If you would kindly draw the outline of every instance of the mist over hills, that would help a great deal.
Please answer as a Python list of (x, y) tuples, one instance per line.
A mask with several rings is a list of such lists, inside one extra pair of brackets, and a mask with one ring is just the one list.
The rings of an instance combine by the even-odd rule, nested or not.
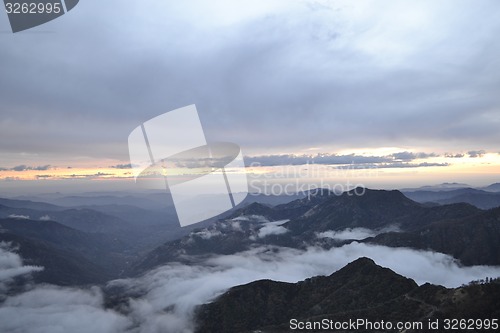
[(156, 210), (133, 206), (116, 204), (111, 202), (119, 202), (119, 198), (106, 201), (104, 205), (67, 207), (63, 207), (48, 203), (16, 199), (0, 199), (0, 241), (10, 242), (17, 245), (24, 261), (45, 267), (44, 271), (34, 274), (35, 281), (53, 283), (61, 285), (76, 285), (92, 283), (103, 283), (111, 279), (119, 277), (130, 263), (162, 243), (188, 233), (190, 229), (182, 229), (176, 221), (175, 210), (170, 209)]
[[(499, 247), (496, 241), (500, 236), (496, 219), (499, 214), (498, 210), (485, 211), (465, 203), (431, 205), (415, 202), (399, 191), (370, 190), (365, 188), (362, 196), (355, 195), (354, 190), (339, 195), (322, 190), (304, 194), (292, 201), (281, 199), (273, 202), (285, 202), (274, 206), (267, 203), (273, 200), (268, 197), (258, 196), (257, 200), (248, 199), (242, 207), (216, 222), (210, 221), (187, 228), (180, 228), (175, 219), (175, 210), (168, 206), (161, 208), (160, 204), (166, 196), (150, 192), (140, 200), (132, 202), (137, 195), (129, 196), (103, 195), (95, 198), (91, 196), (49, 197), (54, 203), (47, 203), (16, 199), (0, 199), (0, 218), (4, 218), (2, 225), (3, 233), (22, 239), (24, 244), (31, 242), (48, 246), (52, 252), (65, 251), (60, 257), (82, 257), (101, 268), (102, 275), (94, 281), (101, 282), (108, 278), (141, 274), (160, 265), (175, 261), (190, 262), (197, 256), (214, 254), (229, 255), (260, 245), (272, 245), (303, 249), (313, 245), (326, 249), (342, 246), (353, 241), (370, 243), (393, 247), (406, 247), (425, 250), (429, 249), (454, 256), (465, 265), (500, 265)], [(429, 193), (433, 195), (432, 199), (455, 197), (456, 191), (485, 194), (479, 190), (448, 188), (444, 191), (415, 191), (424, 198)], [(54, 205), (58, 200), (66, 204), (79, 202), (83, 197), (86, 205), (63, 207)], [(37, 264), (43, 265), (43, 260), (37, 258)], [(79, 241), (74, 240), (75, 235), (80, 235)], [(125, 197), (126, 205), (120, 202)]]
[(127, 245), (113, 236), (101, 233), (88, 233), (65, 226), (57, 222), (12, 218), (0, 219), (0, 241), (9, 242), (16, 246), (26, 263), (32, 265), (43, 266), (45, 270), (34, 275), (35, 281), (52, 283), (62, 285), (75, 285), (91, 283), (102, 283), (119, 275), (133, 256)]
[[(20, 236), (7, 232), (2, 229), (1, 242), (6, 245), (13, 247), (14, 252), (20, 256), (24, 265), (39, 267), (42, 268), (31, 276), (27, 277), (29, 281), (33, 281), (37, 283), (48, 283), (63, 286), (88, 285), (93, 284), (101, 284), (114, 278), (116, 275), (112, 268), (106, 265), (99, 265), (74, 249), (48, 242)], [(21, 288), (25, 282), (25, 275), (21, 275), (11, 282), (10, 288)], [(107, 258), (110, 254), (103, 254)]]
[(416, 190), (403, 190), (403, 192), (408, 198), (421, 203), (431, 202), (441, 204), (460, 203), (458, 202), (468, 203), (482, 209), (488, 209), (500, 206), (500, 183), (495, 183), (483, 188), (477, 189), (469, 187), (447, 188), (444, 190), (438, 190), (434, 188), (424, 188)]
[[(499, 244), (494, 241), (500, 239), (500, 211), (496, 209), (484, 211), (466, 203), (460, 203), (431, 207), (412, 201), (398, 191), (371, 190), (366, 189), (361, 196), (355, 195), (354, 190), (340, 195), (324, 192), (311, 197), (272, 207), (254, 203), (237, 211), (227, 219), (219, 221), (207, 228), (196, 230), (180, 239), (163, 245), (154, 250), (132, 269), (132, 274), (136, 274), (169, 262), (191, 260), (193, 255), (214, 254), (231, 254), (248, 249), (257, 244), (284, 246), (300, 249), (304, 249), (310, 246), (319, 246), (326, 249), (343, 245), (355, 241), (380, 244), (396, 247), (408, 247), (418, 249), (431, 249), (448, 254), (455, 255), (467, 265), (478, 265), (483, 264), (500, 265)], [(353, 237), (328, 237), (329, 233), (340, 232), (344, 230), (350, 230)], [(367, 230), (362, 238), (357, 238), (355, 232)], [(440, 238), (430, 236), (440, 234)], [(429, 234), (424, 237), (424, 232)]]
[[(266, 332), (283, 332), (288, 330), (288, 320), (293, 316), (307, 320), (324, 316), (339, 320), (363, 316), (372, 320), (405, 318), (414, 320), (460, 315), (480, 318), (480, 312), (472, 310), (471, 304), (477, 305), (485, 316), (498, 316), (498, 284), (482, 284), (455, 289), (472, 280), (500, 276), (500, 207), (485, 210), (464, 202), (444, 204), (413, 201), (400, 191), (359, 189), (339, 194), (323, 191), (314, 191), (292, 198), (251, 197), (242, 205), (220, 217), (186, 228), (179, 228), (173, 207), (163, 206), (149, 195), (137, 203), (119, 201), (122, 196), (106, 195), (102, 202), (87, 197), (82, 204), (67, 206), (21, 199), (0, 199), (0, 320), (0, 331), (22, 326), (8, 319), (8, 311), (24, 311), (32, 324), (41, 320), (30, 316), (35, 295), (42, 292), (54, 305), (54, 318), (69, 311), (62, 301), (68, 295), (79, 295), (85, 304), (81, 317), (98, 322), (97, 316), (116, 329), (111, 332), (147, 332), (155, 329), (164, 332), (249, 332), (256, 329)], [(73, 196), (64, 203), (77, 203), (79, 199)], [(455, 198), (457, 189), (446, 189)], [(475, 190), (470, 192), (472, 196), (485, 194)], [(441, 192), (431, 192), (437, 199)], [(62, 199), (57, 195), (50, 200)]]

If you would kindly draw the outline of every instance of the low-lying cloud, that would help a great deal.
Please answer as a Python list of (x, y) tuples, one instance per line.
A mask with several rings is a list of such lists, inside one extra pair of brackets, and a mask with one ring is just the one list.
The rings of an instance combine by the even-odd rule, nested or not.
[(377, 234), (374, 230), (363, 228), (354, 228), (352, 229), (347, 229), (339, 231), (327, 231), (318, 233), (317, 236), (319, 238), (329, 238), (339, 240), (361, 240), (366, 238), (375, 236)]
[(354, 242), (348, 245), (328, 250), (313, 248), (303, 251), (294, 249), (265, 246), (232, 255), (215, 256), (200, 265), (190, 266), (175, 264), (163, 266), (138, 279), (111, 281), (110, 286), (121, 286), (132, 293), (144, 293), (142, 297), (131, 302), (129, 316), (133, 317), (144, 332), (180, 332), (193, 329), (193, 311), (198, 304), (208, 302), (232, 286), (248, 283), (260, 279), (269, 279), (288, 282), (296, 282), (315, 275), (328, 275), (360, 257), (365, 256), (372, 258), (377, 264), (390, 268), (400, 274), (412, 278), (419, 284), (427, 282), (444, 285), (448, 287), (457, 287), (464, 283), (489, 276), (500, 276), (500, 267), (488, 267), (484, 266), (462, 267), (450, 256), (438, 253), (401, 248), (395, 249), (377, 245), (371, 245)]
[(317, 238), (329, 238), (339, 240), (361, 240), (369, 237), (373, 237), (379, 234), (387, 232), (398, 232), (399, 228), (396, 226), (391, 226), (386, 228), (375, 230), (364, 228), (348, 228), (343, 230), (335, 231), (331, 231), (333, 230), (317, 233)]
[(289, 230), (282, 226), (273, 224), (269, 224), (259, 229), (257, 235), (259, 238), (263, 238), (270, 235), (279, 235), (288, 232), (288, 231)]
[(85, 290), (44, 285), (15, 296), (10, 297), (0, 306), (0, 332), (30, 332), (43, 333), (47, 332), (100, 333), (119, 333), (124, 332), (130, 327), (131, 321), (126, 317), (111, 310), (103, 309), (103, 296), (101, 290), (96, 287)]
[(219, 231), (214, 229), (203, 229), (203, 230), (196, 232), (195, 232), (190, 235), (195, 236), (197, 236), (203, 239), (207, 240), (213, 237), (221, 236), (223, 234)]
[(30, 216), (26, 215), (15, 214), (11, 214), (7, 217), (9, 218), (16, 219), (30, 219)]
[(21, 257), (16, 253), (12, 252), (14, 250), (11, 243), (2, 241), (0, 243), (0, 300), (3, 292), (7, 290), (9, 285), (16, 277), (26, 275), (34, 272), (43, 270), (43, 267), (27, 265), (23, 265)]
[[(128, 304), (121, 306), (121, 313), (103, 308), (103, 295), (97, 287), (86, 290), (48, 286), (39, 286), (29, 291), (8, 298), (0, 307), (0, 331), (29, 332), (45, 332), (49, 327), (52, 332), (124, 332), (135, 333), (172, 332), (190, 332), (194, 330), (193, 314), (197, 305), (208, 302), (231, 287), (261, 279), (269, 279), (288, 282), (296, 282), (315, 275), (329, 275), (361, 256), (371, 257), (377, 264), (390, 268), (400, 274), (412, 278), (419, 284), (429, 282), (450, 287), (457, 287), (472, 280), (500, 276), (500, 267), (475, 266), (462, 268), (457, 261), (450, 256), (438, 253), (401, 248), (391, 248), (355, 242), (347, 245), (329, 250), (313, 247), (303, 250), (271, 246), (262, 246), (231, 255), (213, 256), (196, 265), (188, 265), (173, 263), (158, 268), (138, 278), (116, 280), (109, 283), (107, 289), (120, 290), (130, 296)], [(352, 234), (361, 232), (355, 229)]]

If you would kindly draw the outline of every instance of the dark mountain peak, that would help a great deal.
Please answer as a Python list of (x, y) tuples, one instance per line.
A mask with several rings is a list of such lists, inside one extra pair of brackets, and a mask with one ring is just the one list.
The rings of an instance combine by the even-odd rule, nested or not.
[(403, 193), (398, 190), (378, 190), (365, 188), (361, 187), (356, 188), (351, 190), (343, 193), (341, 197), (351, 199), (365, 201), (388, 202), (392, 201), (409, 204), (416, 204), (414, 201), (406, 197)]
[[(488, 251), (482, 258), (493, 258), (498, 247), (475, 231), (475, 240), (468, 237), (459, 237), (450, 241), (444, 230), (453, 235), (464, 233), (472, 234), (470, 228), (478, 224), (475, 217), (485, 212), (475, 207), (464, 203), (427, 207), (413, 201), (397, 190), (375, 190), (363, 188), (358, 188), (338, 196), (333, 194), (323, 197), (315, 197), (299, 199), (289, 203), (272, 207), (257, 203), (253, 203), (239, 209), (225, 220), (221, 220), (204, 229), (194, 230), (183, 238), (165, 243), (142, 258), (131, 268), (130, 274), (136, 274), (168, 262), (189, 260), (190, 256), (196, 256), (210, 254), (233, 254), (259, 244), (300, 248), (312, 244), (328, 248), (344, 244), (343, 240), (323, 238), (317, 234), (328, 231), (339, 231), (347, 229), (364, 228), (378, 231), (398, 230), (398, 233), (387, 233), (366, 240), (384, 245), (420, 248), (436, 248), (440, 252), (451, 254), (470, 252), (466, 264), (476, 263), (482, 254), (475, 250)], [(433, 227), (432, 238), (424, 239), (420, 232), (425, 232), (427, 227), (438, 222), (447, 222), (438, 230)], [(493, 240), (496, 233), (489, 229), (496, 228), (496, 224), (487, 225), (481, 222), (481, 230), (490, 230), (486, 235)], [(467, 228), (458, 224), (460, 230), (454, 230), (454, 224), (470, 216), (466, 222)], [(494, 221), (496, 217), (492, 212), (488, 221)], [(472, 247), (467, 245), (475, 243), (485, 245)], [(456, 244), (451, 249), (450, 244)], [(466, 258), (460, 254), (461, 259)]]
[(398, 190), (377, 190), (359, 187), (343, 193), (339, 196), (333, 196), (326, 201), (325, 204), (347, 207), (357, 207), (370, 209), (383, 207), (390, 210), (396, 209), (398, 213), (403, 209), (420, 207), (421, 205), (405, 196), (403, 193)]
[(369, 258), (360, 258), (329, 276), (318, 276), (296, 283), (288, 283), (265, 280), (256, 281), (245, 285), (234, 287), (210, 303), (200, 307), (197, 314), (199, 322), (198, 332), (244, 332), (288, 322), (290, 318), (307, 318), (323, 316), (362, 309), (369, 309), (393, 300), (406, 294), (418, 287), (415, 282), (377, 265)]
[(264, 209), (264, 210), (269, 208), (271, 207), (267, 205), (262, 203), (254, 202), (245, 207), (246, 209), (251, 210), (255, 209), (257, 210)]
[(378, 289), (381, 285), (392, 284), (392, 288), (410, 289), (418, 285), (411, 279), (402, 276), (387, 268), (377, 265), (372, 259), (365, 257), (360, 257), (329, 276), (329, 279), (341, 285), (347, 285), (354, 286), (357, 288), (370, 288), (376, 286)]
[(227, 218), (230, 219), (242, 216), (255, 215), (259, 215), (264, 216), (268, 218), (272, 218), (275, 214), (272, 208), (266, 205), (256, 202), (254, 202), (250, 204), (237, 210)]
[(369, 267), (380, 267), (371, 258), (365, 257), (361, 257), (357, 259), (348, 264), (343, 268), (339, 271), (339, 272), (343, 270), (357, 270)]
[(274, 206), (268, 206), (264, 204), (255, 202), (237, 210), (228, 218), (233, 218), (241, 216), (258, 215), (263, 216), (271, 221), (275, 220), (293, 219), (301, 216), (313, 207), (327, 200), (333, 193), (329, 191), (325, 190), (324, 191), (318, 190), (316, 194), (312, 194), (299, 199), (294, 200), (287, 203)]
[(404, 196), (400, 191), (394, 190), (389, 191), (385, 190), (374, 190), (358, 187), (339, 196), (331, 196), (315, 207), (302, 218), (290, 221), (287, 226), (291, 230), (297, 233), (311, 231), (320, 232), (330, 230), (339, 230), (347, 228), (357, 228), (361, 227), (375, 229), (386, 227), (390, 225), (400, 223), (402, 217), (411, 215), (422, 209), (421, 205)]

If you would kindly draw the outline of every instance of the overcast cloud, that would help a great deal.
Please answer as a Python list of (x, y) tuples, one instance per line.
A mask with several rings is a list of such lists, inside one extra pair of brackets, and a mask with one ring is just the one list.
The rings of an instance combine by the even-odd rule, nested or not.
[(500, 49), (500, 4), (495, 1), (422, 1), (403, 4), (391, 1), (281, 1), (161, 2), (149, 0), (134, 3), (114, 1), (83, 1), (68, 14), (43, 26), (14, 35), (10, 33), (6, 15), (0, 15), (1, 42), (0, 111), (0, 153), (5, 168), (27, 163), (26, 158), (56, 165), (59, 160), (90, 158), (128, 160), (127, 135), (141, 122), (164, 112), (193, 103), (197, 104), (208, 139), (238, 142), (249, 155), (280, 151), (293, 152), (300, 148), (320, 147), (328, 152), (340, 148), (395, 146), (430, 148), (428, 152), (443, 150), (451, 151), (498, 150), (500, 117), (499, 108), (500, 64), (497, 60)]

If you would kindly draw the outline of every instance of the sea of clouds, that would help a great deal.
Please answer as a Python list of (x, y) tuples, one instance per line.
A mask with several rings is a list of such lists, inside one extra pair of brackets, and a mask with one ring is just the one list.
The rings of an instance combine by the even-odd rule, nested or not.
[(379, 265), (390, 268), (399, 274), (412, 278), (419, 284), (427, 282), (453, 287), (481, 278), (500, 276), (500, 267), (483, 266), (463, 267), (450, 256), (428, 251), (419, 251), (403, 248), (391, 248), (354, 242), (344, 246), (327, 250), (314, 247), (303, 250), (271, 246), (261, 246), (237, 254), (213, 256), (200, 263), (191, 266), (175, 263), (162, 266), (138, 278), (115, 280), (108, 283), (106, 289), (122, 290), (125, 295), (130, 295), (129, 301), (118, 310), (105, 309), (102, 289), (96, 286), (82, 289), (47, 285), (28, 286), (25, 291), (14, 295), (7, 295), (9, 285), (14, 277), (29, 274), (43, 268), (31, 266), (24, 266), (19, 255), (5, 244), (0, 248), (0, 291), (3, 295), (3, 301), (0, 305), (0, 332), (90, 332), (95, 333), (110, 332), (145, 333), (176, 332), (191, 332), (195, 329), (193, 315), (197, 305), (208, 302), (231, 287), (261, 279), (295, 282), (317, 275), (329, 275), (360, 257), (370, 257)]

